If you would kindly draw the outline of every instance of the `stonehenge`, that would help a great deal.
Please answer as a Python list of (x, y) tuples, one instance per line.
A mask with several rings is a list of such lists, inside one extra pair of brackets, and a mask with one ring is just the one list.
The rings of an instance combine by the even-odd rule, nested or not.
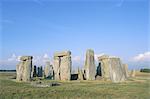
[(120, 59), (121, 58), (109, 56), (108, 55), (104, 55), (99, 57), (98, 58), (98, 59), (100, 63), (100, 66), (101, 70), (100, 68), (101, 72), (100, 70), (103, 79), (107, 80), (111, 80), (113, 82), (120, 82), (125, 81), (127, 77), (126, 76), (126, 71)]
[(43, 75), (43, 69), (41, 65), (39, 68), (38, 66), (38, 70), (37, 75), (38, 77), (42, 77)]
[(84, 80), (83, 74), (82, 69), (81, 71), (78, 67), (78, 80)]
[(96, 71), (95, 62), (94, 55), (94, 51), (90, 49), (89, 48), (86, 52), (86, 57), (85, 64), (84, 68), (86, 77), (85, 76), (86, 80), (95, 80)]
[(56, 52), (54, 55), (54, 79), (57, 80), (71, 80), (71, 69), (72, 65), (71, 56), (71, 52), (69, 51), (65, 51), (63, 52)]
[(20, 62), (21, 63), (17, 64), (16, 71), (16, 75), (17, 73), (16, 79), (19, 81), (26, 81), (24, 82), (32, 80), (31, 79), (32, 65), (32, 58), (34, 57), (30, 56), (23, 56), (20, 58)]
[(130, 77), (135, 77), (135, 70), (133, 69), (130, 74)]
[[(42, 66), (38, 67), (37, 66), (32, 64), (32, 61), (33, 57), (31, 56), (22, 56), (20, 59), (20, 61), (18, 65), (17, 63), (16, 70), (16, 75), (17, 73), (16, 80), (19, 81), (23, 81), (25, 82), (30, 81), (35, 77), (43, 77), (43, 79), (60, 80), (66, 81), (75, 80), (98, 80), (111, 81), (115, 83), (126, 81), (129, 76), (128, 69), (128, 65), (126, 64), (122, 64), (122, 62), (120, 58), (106, 55), (99, 56), (98, 59), (98, 65), (96, 70), (96, 68), (94, 55), (94, 51), (92, 49), (88, 49), (86, 52), (86, 57), (84, 66), (83, 67), (85, 68), (79, 69), (78, 67), (77, 73), (76, 71), (73, 75), (72, 72), (71, 74), (72, 68), (71, 51), (67, 51), (57, 52), (54, 53), (53, 64), (52, 66), (50, 63), (51, 62), (46, 62), (46, 64), (44, 68), (44, 71)], [(130, 75), (130, 77), (135, 77), (135, 70), (133, 70)]]
[(53, 79), (54, 73), (53, 67), (54, 66), (50, 65), (50, 62), (46, 62), (46, 65), (44, 69), (44, 77), (49, 79)]
[(35, 77), (37, 76), (37, 68), (35, 64), (32, 68), (32, 75), (30, 76)]
[(123, 64), (124, 69), (125, 71), (125, 75), (127, 79), (129, 77), (128, 68), (128, 64)]

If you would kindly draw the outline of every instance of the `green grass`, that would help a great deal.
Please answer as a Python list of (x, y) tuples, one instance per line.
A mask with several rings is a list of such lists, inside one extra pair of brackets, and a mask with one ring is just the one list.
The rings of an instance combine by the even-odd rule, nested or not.
[[(78, 81), (62, 82), (58, 82), (62, 84), (59, 86), (50, 87), (46, 88), (39, 88), (31, 86), (30, 83), (16, 82), (15, 79), (13, 79), (15, 75), (15, 73), (0, 73), (0, 99), (149, 99), (150, 95), (150, 90), (149, 77), (137, 77), (133, 79), (131, 77), (128, 81), (121, 83), (115, 83), (100, 81)], [(44, 82), (54, 82), (56, 81), (46, 80), (41, 81)]]

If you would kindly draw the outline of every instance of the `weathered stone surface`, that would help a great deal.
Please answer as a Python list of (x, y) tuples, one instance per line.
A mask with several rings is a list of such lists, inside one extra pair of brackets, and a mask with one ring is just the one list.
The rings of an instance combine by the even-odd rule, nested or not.
[(32, 78), (37, 76), (37, 69), (35, 64), (32, 68), (31, 76)]
[(39, 68), (38, 66), (38, 75), (37, 73), (38, 77), (42, 77), (43, 75), (43, 69), (41, 65)]
[(54, 53), (54, 57), (58, 57), (69, 56), (71, 55), (71, 52), (69, 51), (64, 51), (62, 52), (58, 52)]
[(78, 67), (78, 80), (84, 80), (83, 75), (82, 69), (81, 71)]
[(45, 78), (53, 79), (54, 73), (53, 66), (49, 64), (51, 63), (50, 62), (46, 62), (46, 65), (44, 69), (44, 74)]
[(129, 77), (128, 68), (128, 64), (123, 64), (124, 69), (125, 71), (125, 75), (127, 79)]
[(104, 79), (108, 79), (109, 81), (110, 77), (110, 69), (109, 71), (110, 67), (109, 68), (110, 63), (109, 60), (110, 62), (109, 57), (110, 56), (105, 55), (103, 56), (102, 56), (98, 58), (100, 62), (100, 65), (99, 63), (100, 66), (99, 65), (101, 72), (100, 70), (101, 74), (101, 75)]
[(113, 82), (121, 82), (125, 80), (126, 80), (126, 74), (125, 69), (121, 62), (120, 58), (108, 56), (107, 55), (103, 55), (105, 56), (98, 57), (99, 61), (101, 66), (100, 65), (101, 70), (101, 74), (103, 78), (103, 79), (107, 80), (111, 80)]
[(60, 65), (60, 58), (58, 57), (54, 57), (54, 79), (57, 80), (61, 80), (60, 75), (60, 68), (61, 70)]
[(99, 63), (98, 67), (97, 65), (96, 76), (101, 76), (102, 75), (101, 70), (101, 63)]
[(135, 77), (135, 71), (134, 68), (131, 72), (130, 77)]
[(71, 57), (71, 52), (69, 51), (66, 51), (62, 52), (58, 52), (54, 54), (54, 70), (55, 80), (70, 80), (71, 78), (71, 68), (72, 64)]
[(96, 72), (95, 62), (94, 55), (94, 51), (90, 49), (89, 48), (86, 52), (86, 56), (85, 65), (84, 67), (85, 71), (86, 80), (95, 80)]
[(21, 63), (17, 64), (16, 70), (17, 74), (17, 78), (15, 78), (19, 81), (30, 81), (31, 79), (32, 63), (32, 58), (34, 57), (30, 56), (23, 56), (20, 58), (20, 62)]

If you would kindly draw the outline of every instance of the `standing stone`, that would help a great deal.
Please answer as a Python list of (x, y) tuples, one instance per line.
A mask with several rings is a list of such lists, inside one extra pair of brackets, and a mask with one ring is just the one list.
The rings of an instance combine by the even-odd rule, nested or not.
[(53, 68), (52, 64), (51, 66), (50, 63), (51, 62), (46, 62), (46, 65), (44, 69), (44, 77), (46, 78), (53, 79), (54, 74), (52, 73), (54, 73)]
[(84, 80), (83, 75), (82, 69), (81, 71), (78, 67), (78, 80)]
[(111, 80), (113, 82), (121, 82), (125, 80), (126, 80), (126, 76), (125, 69), (121, 62), (120, 58), (108, 56), (109, 55), (104, 55), (100, 57), (98, 57), (101, 67), (101, 73), (104, 80)]
[(123, 64), (125, 72), (126, 78), (130, 77), (129, 76), (128, 69), (128, 64)]
[(98, 70), (102, 70), (98, 72), (102, 74), (101, 75), (104, 79), (105, 80), (110, 80), (110, 74), (109, 67), (110, 69), (109, 64), (110, 64), (109, 60), (109, 56), (108, 55), (104, 55), (100, 57), (98, 57), (98, 58), (100, 62), (99, 65), (100, 69)]
[(86, 80), (95, 80), (96, 72), (95, 62), (94, 55), (94, 51), (90, 49), (89, 48), (86, 52), (86, 56), (85, 65), (84, 67), (86, 76)]
[(38, 76), (37, 75), (37, 70), (35, 69), (37, 69), (35, 64), (32, 68), (31, 76), (34, 77)]
[(32, 63), (32, 58), (34, 57), (30, 56), (23, 56), (20, 58), (20, 62), (21, 63), (17, 64), (16, 70), (17, 74), (17, 80), (20, 81), (26, 81), (24, 82), (29, 81), (31, 80)]
[(42, 77), (43, 75), (43, 70), (41, 65), (39, 68), (38, 66), (38, 75), (37, 73), (38, 77)]
[(33, 73), (33, 77), (36, 77), (37, 75), (37, 69), (35, 64), (34, 66)]
[(130, 77), (135, 77), (135, 71), (134, 68), (131, 72)]
[(71, 78), (71, 68), (72, 64), (71, 59), (71, 52), (69, 51), (66, 51), (62, 52), (58, 52), (54, 54), (54, 72), (55, 80), (70, 80)]

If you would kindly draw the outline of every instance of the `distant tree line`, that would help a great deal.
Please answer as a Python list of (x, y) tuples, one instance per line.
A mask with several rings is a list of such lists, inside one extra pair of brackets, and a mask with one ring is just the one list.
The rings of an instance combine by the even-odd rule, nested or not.
[(150, 69), (146, 68), (142, 69), (140, 69), (140, 72), (150, 73)]
[(16, 70), (0, 70), (0, 72), (16, 72)]

